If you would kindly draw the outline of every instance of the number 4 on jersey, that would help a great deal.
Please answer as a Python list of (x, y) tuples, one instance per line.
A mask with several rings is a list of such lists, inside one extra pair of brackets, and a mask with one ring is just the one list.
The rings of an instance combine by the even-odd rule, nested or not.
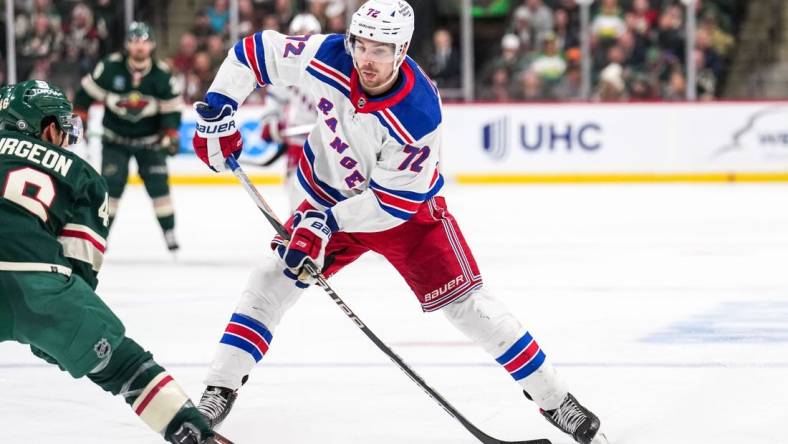
[(105, 198), (102, 204), (98, 210), (98, 216), (102, 221), (104, 226), (107, 227), (109, 226), (109, 220), (110, 216), (109, 211), (109, 198), (107, 193), (105, 193)]

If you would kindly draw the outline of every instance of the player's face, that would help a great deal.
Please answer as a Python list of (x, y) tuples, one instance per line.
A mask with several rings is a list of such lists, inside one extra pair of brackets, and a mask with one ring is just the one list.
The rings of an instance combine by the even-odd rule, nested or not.
[(363, 85), (368, 88), (374, 88), (382, 86), (392, 78), (395, 59), (394, 48), (392, 44), (381, 43), (366, 39), (357, 37), (353, 45), (353, 56), (358, 68), (360, 78)]
[(149, 40), (137, 39), (131, 39), (133, 40), (128, 40), (126, 44), (129, 55), (134, 61), (141, 62), (147, 60), (150, 56), (154, 48), (154, 43)]

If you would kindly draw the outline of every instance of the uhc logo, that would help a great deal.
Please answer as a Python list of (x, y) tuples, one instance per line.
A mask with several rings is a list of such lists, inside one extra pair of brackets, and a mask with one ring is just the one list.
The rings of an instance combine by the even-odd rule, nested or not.
[(509, 117), (504, 117), (483, 126), (482, 135), (482, 145), (485, 152), (495, 160), (500, 161), (504, 160), (508, 156), (510, 146), (509, 141), (510, 134), (509, 127)]
[[(603, 146), (603, 129), (600, 123), (592, 121), (564, 122), (519, 122), (511, 132), (509, 117), (502, 117), (482, 127), (482, 148), (494, 161), (502, 161), (507, 157), (512, 149), (529, 153), (566, 152), (566, 153), (579, 152), (592, 153), (600, 150)], [(510, 140), (513, 136), (514, 141)]]

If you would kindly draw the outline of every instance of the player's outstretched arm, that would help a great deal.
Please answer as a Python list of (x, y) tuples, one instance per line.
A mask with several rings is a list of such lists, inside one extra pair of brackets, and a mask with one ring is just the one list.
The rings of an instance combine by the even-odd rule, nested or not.
[(237, 156), (242, 148), (234, 115), (238, 108), (255, 88), (271, 85), (284, 86), (297, 84), (301, 79), (307, 64), (317, 51), (326, 36), (288, 36), (272, 31), (264, 31), (242, 38), (228, 52), (214, 79), (204, 100), (195, 104), (195, 109), (198, 113), (196, 134), (193, 140), (193, 146), (199, 158), (215, 171), (225, 171), (224, 159), (232, 155)]

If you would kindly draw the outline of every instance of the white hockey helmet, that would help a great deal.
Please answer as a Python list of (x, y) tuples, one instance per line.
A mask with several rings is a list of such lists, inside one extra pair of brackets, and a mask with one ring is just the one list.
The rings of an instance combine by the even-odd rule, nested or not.
[(399, 67), (404, 60), (406, 52), (414, 31), (414, 13), (412, 8), (405, 0), (368, 0), (353, 15), (346, 36), (345, 42), (347, 51), (353, 55), (353, 37), (360, 37), (382, 43), (394, 44), (395, 70)]
[(295, 16), (290, 23), (289, 28), (289, 34), (294, 35), (319, 34), (322, 29), (321, 24), (315, 16), (309, 13), (300, 13)]

